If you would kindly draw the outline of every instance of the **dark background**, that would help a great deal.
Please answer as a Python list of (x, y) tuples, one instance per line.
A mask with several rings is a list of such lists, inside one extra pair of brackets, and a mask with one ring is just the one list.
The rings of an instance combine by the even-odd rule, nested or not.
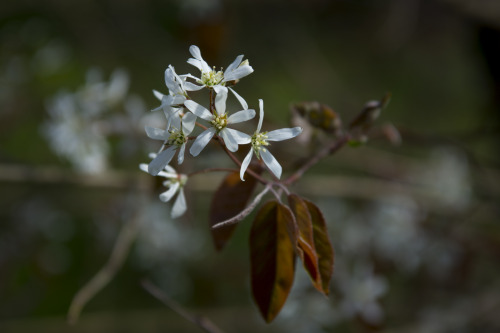
[[(0, 6), (0, 331), (5, 332), (116, 332), (195, 332), (200, 331), (154, 299), (140, 285), (141, 278), (149, 278), (188, 310), (206, 315), (227, 332), (371, 332), (491, 332), (499, 330), (498, 261), (500, 255), (499, 198), (500, 6), (491, 1), (430, 0), (244, 1), (54, 1), (4, 1)], [(198, 45), (208, 64), (227, 67), (238, 54), (245, 54), (256, 72), (241, 80), (236, 89), (256, 109), (259, 97), (265, 100), (267, 128), (289, 126), (289, 103), (314, 100), (331, 106), (347, 124), (368, 101), (392, 93), (391, 102), (378, 121), (378, 125), (394, 124), (403, 138), (398, 146), (379, 136), (360, 148), (346, 148), (314, 168), (294, 189), (324, 208), (336, 252), (336, 272), (331, 283), (333, 291), (328, 301), (312, 290), (301, 272), (286, 306), (274, 324), (264, 325), (249, 292), (248, 235), (250, 219), (244, 220), (227, 248), (218, 255), (213, 248), (207, 226), (208, 206), (220, 176), (195, 179), (187, 189), (189, 214), (173, 222), (169, 216), (170, 207), (158, 200), (159, 187), (136, 167), (159, 147), (145, 137), (141, 117), (159, 105), (151, 90), (167, 91), (162, 76), (169, 63), (180, 73), (199, 73), (186, 62), (190, 44)], [(44, 128), (54, 120), (48, 110), (57, 93), (82, 91), (90, 69), (98, 69), (106, 83), (116, 69), (125, 70), (131, 81), (125, 95), (134, 97), (134, 112), (117, 103), (102, 118), (107, 145), (106, 167), (93, 174), (83, 172), (51, 146)], [(67, 326), (65, 316), (73, 296), (107, 260), (121, 226), (133, 217), (138, 206), (142, 221), (138, 238), (124, 265), (112, 282), (88, 303), (77, 326)], [(188, 156), (185, 166), (189, 171), (207, 165), (231, 165), (214, 149), (209, 149), (196, 160)], [(281, 160), (290, 169), (295, 157), (306, 158), (313, 147), (282, 144)]]

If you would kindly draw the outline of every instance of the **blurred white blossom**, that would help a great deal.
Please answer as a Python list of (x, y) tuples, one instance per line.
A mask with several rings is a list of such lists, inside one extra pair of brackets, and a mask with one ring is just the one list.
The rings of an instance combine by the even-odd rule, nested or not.
[(46, 107), (50, 118), (42, 126), (42, 132), (48, 140), (52, 149), (60, 156), (69, 160), (77, 170), (87, 173), (97, 173), (105, 171), (108, 167), (109, 161), (110, 147), (107, 136), (116, 133), (126, 134), (135, 132), (135, 127), (139, 125), (138, 110), (143, 114), (143, 102), (138, 100), (138, 96), (127, 96), (129, 85), (129, 75), (123, 70), (115, 70), (112, 74), (109, 81), (103, 81), (100, 72), (94, 68), (87, 72), (86, 84), (74, 92), (61, 91), (47, 102)]
[(379, 303), (379, 299), (388, 292), (389, 287), (385, 277), (377, 275), (373, 272), (373, 268), (370, 263), (361, 261), (355, 261), (353, 270), (339, 269), (339, 265), (337, 265), (336, 277), (335, 282), (338, 286), (338, 288), (343, 297), (340, 302), (340, 310), (349, 318), (359, 315), (363, 317), (363, 319), (372, 324), (378, 324), (383, 320), (384, 314), (383, 308)]

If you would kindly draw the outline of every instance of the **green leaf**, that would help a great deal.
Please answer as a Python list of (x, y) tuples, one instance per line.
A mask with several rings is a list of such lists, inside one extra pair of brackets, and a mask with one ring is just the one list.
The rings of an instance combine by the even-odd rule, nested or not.
[(299, 254), (304, 266), (312, 281), (314, 287), (320, 292), (324, 293), (319, 266), (318, 256), (315, 249), (312, 219), (307, 205), (302, 198), (294, 194), (290, 194), (288, 197), (290, 207), (295, 216), (299, 232), (297, 246)]
[(295, 268), (295, 253), (296, 233), (295, 223), (293, 215), (289, 208), (276, 201), (270, 201), (261, 207), (253, 222), (250, 233), (250, 254), (252, 295), (263, 317), (267, 322), (271, 322), (280, 311), (286, 300), (293, 284)]
[(334, 250), (329, 238), (325, 220), (323, 215), (319, 208), (312, 202), (304, 200), (309, 210), (311, 217), (313, 228), (314, 245), (318, 256), (319, 272), (321, 276), (322, 286), (323, 291), (327, 296), (329, 293), (329, 286), (334, 267)]
[(257, 180), (253, 177), (247, 176), (245, 181), (241, 181), (239, 172), (234, 172), (227, 175), (219, 187), (214, 194), (212, 200), (209, 217), (209, 225), (215, 246), (218, 251), (222, 250), (225, 245), (234, 232), (237, 224), (229, 225), (215, 229), (211, 228), (214, 225), (233, 217), (242, 211), (246, 206), (257, 184)]

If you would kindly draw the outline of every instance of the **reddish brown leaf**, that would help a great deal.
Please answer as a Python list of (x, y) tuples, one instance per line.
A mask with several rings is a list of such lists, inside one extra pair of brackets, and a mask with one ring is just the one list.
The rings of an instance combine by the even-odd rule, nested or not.
[(246, 206), (257, 184), (257, 180), (253, 177), (247, 175), (246, 180), (241, 182), (239, 172), (234, 172), (227, 175), (213, 196), (210, 209), (209, 224), (216, 249), (220, 252), (228, 240), (233, 234), (237, 224), (229, 225), (215, 229), (211, 228), (213, 225), (233, 217), (242, 211)]
[(299, 251), (298, 251), (304, 266), (310, 277), (315, 288), (321, 292), (324, 293), (318, 261), (318, 256), (315, 249), (312, 220), (307, 204), (298, 196), (294, 194), (290, 194), (288, 197), (289, 205), (295, 216), (299, 232), (298, 242), (297, 244)]
[(290, 238), (290, 232), (293, 238), (294, 228), (289, 228), (296, 223), (289, 208), (275, 201), (270, 201), (261, 207), (252, 225), (250, 233), (250, 253), (252, 293), (262, 315), (267, 322), (271, 322), (280, 311), (285, 302), (293, 284), (295, 263), (295, 244)]
[(331, 277), (333, 273), (334, 263), (334, 251), (328, 235), (326, 224), (326, 222), (322, 213), (318, 207), (310, 201), (304, 200), (308, 207), (312, 222), (313, 228), (314, 245), (318, 256), (319, 272), (321, 276), (322, 287), (324, 294), (329, 294), (329, 286)]

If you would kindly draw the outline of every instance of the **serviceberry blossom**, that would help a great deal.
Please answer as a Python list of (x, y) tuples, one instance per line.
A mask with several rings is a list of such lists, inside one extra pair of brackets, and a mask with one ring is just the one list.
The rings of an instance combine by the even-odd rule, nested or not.
[(195, 115), (209, 122), (211, 126), (199, 135), (190, 148), (190, 152), (193, 156), (197, 156), (204, 148), (213, 137), (216, 134), (222, 137), (229, 151), (234, 152), (238, 150), (238, 144), (250, 144), (251, 138), (249, 135), (227, 127), (228, 125), (242, 122), (254, 118), (255, 114), (255, 110), (251, 109), (247, 109), (239, 111), (229, 116), (226, 111), (227, 90), (222, 87), (214, 87), (214, 90), (217, 94), (215, 98), (215, 106), (216, 112), (213, 114), (203, 106), (191, 100), (185, 101), (185, 106)]
[(161, 105), (151, 111), (157, 111), (163, 109), (169, 123), (172, 116), (180, 112), (182, 116), (182, 106), (188, 97), (188, 91), (195, 91), (204, 88), (186, 81), (186, 75), (177, 75), (173, 66), (169, 65), (165, 72), (165, 83), (170, 94), (165, 95), (155, 90), (153, 90), (154, 95), (161, 101)]
[(172, 120), (165, 131), (164, 130), (147, 126), (145, 128), (148, 137), (157, 140), (164, 140), (164, 145), (160, 153), (152, 160), (148, 166), (148, 172), (152, 175), (156, 176), (172, 159), (176, 151), (179, 150), (178, 157), (178, 164), (183, 164), (185, 148), (188, 139), (188, 135), (193, 131), (197, 117), (192, 113), (187, 113), (181, 116), (172, 116)]
[[(157, 175), (168, 179), (162, 183), (169, 189), (162, 193), (161, 193), (159, 197), (161, 201), (166, 202), (170, 201), (174, 197), (176, 193), (178, 193), (177, 197), (173, 205), (171, 213), (171, 218), (176, 218), (181, 216), (187, 211), (187, 206), (184, 191), (183, 189), (188, 179), (187, 175), (182, 174), (178, 174), (172, 166), (166, 165), (163, 170), (158, 172)], [(144, 163), (139, 166), (142, 171), (149, 172), (149, 166)], [(150, 154), (150, 157), (157, 158), (156, 154)]]
[(264, 115), (263, 100), (259, 98), (259, 109), (260, 107), (259, 121), (256, 132), (251, 136), (251, 143), (252, 147), (242, 163), (240, 171), (240, 177), (244, 182), (244, 174), (250, 163), (252, 156), (252, 151), (259, 159), (261, 158), (272, 173), (279, 179), (282, 172), (282, 167), (273, 155), (269, 151), (265, 146), (269, 146), (269, 141), (281, 141), (293, 138), (300, 134), (302, 131), (302, 127), (286, 128), (280, 129), (269, 132), (260, 132), (262, 125)]
[(195, 79), (197, 83), (202, 85), (202, 87), (213, 87), (219, 85), (225, 85), (226, 82), (238, 80), (252, 73), (253, 69), (249, 64), (248, 60), (242, 61), (244, 55), (239, 55), (227, 68), (224, 72), (220, 71), (216, 71), (215, 66), (211, 68), (202, 57), (200, 50), (197, 46), (193, 45), (188, 49), (194, 58), (188, 59), (188, 63), (198, 68), (201, 72), (200, 79), (191, 75), (189, 77)]
[[(254, 71), (247, 60), (242, 61), (243, 55), (237, 56), (235, 60), (228, 66), (224, 72), (220, 71), (216, 71), (215, 66), (211, 68), (202, 57), (200, 50), (197, 46), (193, 45), (188, 49), (194, 58), (188, 59), (188, 63), (198, 68), (201, 73), (199, 78), (189, 74), (185, 75), (185, 76), (195, 80), (196, 83), (200, 84), (199, 89), (206, 87), (210, 88), (219, 87), (224, 87), (228, 81), (236, 81), (250, 74)], [(232, 88), (228, 88), (240, 102), (243, 105), (244, 109), (248, 109), (248, 106), (242, 97), (238, 94)]]

